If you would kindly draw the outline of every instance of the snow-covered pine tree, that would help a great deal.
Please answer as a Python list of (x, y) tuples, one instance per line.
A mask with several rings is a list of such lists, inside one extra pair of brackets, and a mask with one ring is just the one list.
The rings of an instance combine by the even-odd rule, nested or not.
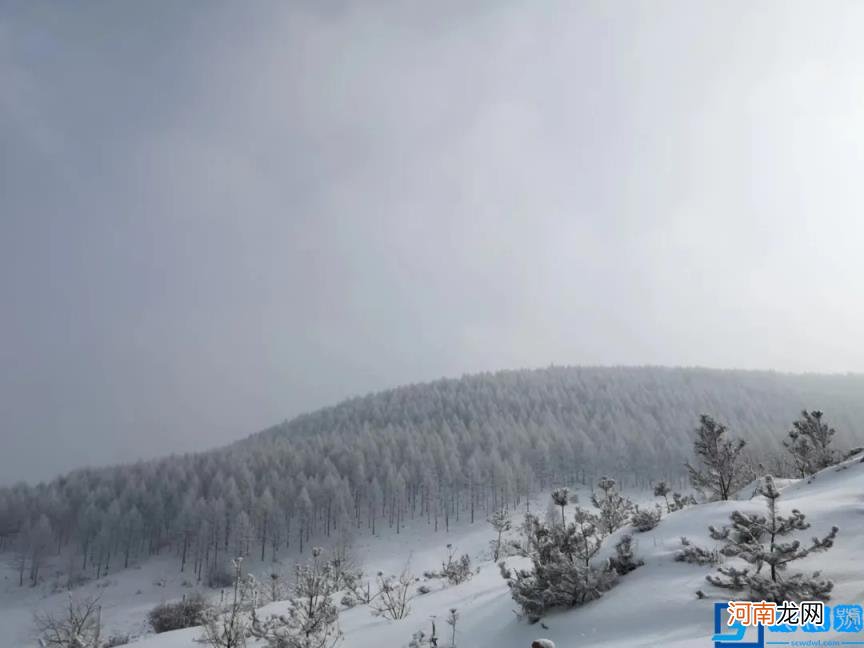
[(654, 487), (654, 497), (663, 497), (665, 502), (667, 513), (671, 513), (672, 512), (668, 498), (668, 496), (671, 490), (666, 481), (659, 481)]
[(497, 534), (497, 538), (492, 541), (492, 546), (493, 560), (498, 562), (501, 551), (501, 544), (503, 534), (511, 529), (512, 525), (508, 515), (502, 508), (492, 514), (488, 521)]
[(554, 608), (573, 608), (600, 597), (614, 585), (617, 575), (608, 563), (601, 566), (591, 565), (591, 558), (598, 550), (601, 540), (601, 535), (595, 523), (598, 519), (576, 509), (581, 522), (577, 523), (547, 525), (531, 515), (527, 515), (524, 526), (528, 548), (527, 552), (532, 564), (530, 569), (510, 570), (503, 561), (499, 564), (502, 575), (507, 582), (514, 600), (520, 607), (523, 615), (532, 621), (538, 620), (547, 611)]
[(561, 523), (562, 525), (566, 524), (565, 515), (565, 509), (570, 500), (569, 488), (559, 488), (552, 491), (551, 495), (552, 503), (556, 506), (560, 507), (561, 511)]
[(446, 619), (447, 624), (451, 626), (451, 637), (450, 648), (456, 648), (456, 628), (459, 617), (459, 614), (456, 608), (450, 608), (449, 613)]
[(232, 560), (234, 571), (233, 597), (230, 606), (225, 610), (210, 609), (205, 612), (205, 621), (202, 627), (203, 635), (200, 641), (207, 644), (213, 648), (244, 648), (246, 644), (247, 632), (249, 628), (249, 621), (247, 613), (243, 610), (243, 602), (241, 594), (242, 581), (242, 556)]
[(609, 559), (610, 568), (618, 574), (622, 576), (630, 572), (643, 565), (644, 561), (635, 557), (632, 545), (632, 536), (628, 534), (624, 534), (615, 546), (615, 555)]
[(811, 475), (822, 469), (834, 464), (839, 458), (836, 451), (830, 446), (836, 431), (822, 421), (823, 412), (816, 410), (810, 412), (803, 410), (800, 418), (793, 423), (793, 428), (788, 433), (788, 440), (784, 441), (784, 445), (792, 456), (797, 470), (802, 478)]
[(741, 453), (746, 444), (742, 439), (731, 440), (726, 436), (727, 428), (704, 413), (700, 418), (700, 424), (694, 444), (694, 453), (700, 465), (695, 467), (689, 463), (686, 464), (692, 486), (703, 493), (711, 500), (727, 500), (739, 488), (744, 485), (746, 479)]
[(308, 563), (296, 567), (295, 578), (289, 600), (289, 608), (287, 614), (270, 616), (267, 620), (259, 618), (253, 609), (249, 633), (254, 637), (263, 640), (268, 648), (330, 648), (338, 643), (341, 636), (338, 626), (338, 610), (333, 601), (333, 595), (339, 590), (341, 583), (332, 563), (317, 546), (312, 552), (312, 557)]
[(450, 585), (457, 585), (471, 579), (473, 575), (471, 567), (471, 562), (469, 554), (463, 554), (458, 558), (454, 559), (455, 551), (455, 547), (451, 544), (447, 544), (448, 556), (446, 562), (442, 562), (442, 568), (440, 575), (447, 580)]
[(637, 505), (631, 518), (631, 524), (640, 532), (646, 532), (656, 527), (659, 523), (662, 516), (662, 512), (658, 504), (654, 510), (648, 509), (640, 509)]
[(675, 561), (701, 565), (713, 565), (718, 563), (720, 559), (720, 555), (719, 551), (715, 549), (709, 550), (694, 544), (686, 537), (682, 536), (680, 540), (682, 548), (674, 554)]
[(629, 521), (635, 507), (632, 501), (622, 495), (619, 491), (615, 480), (604, 476), (598, 481), (597, 490), (592, 496), (592, 501), (595, 506), (600, 509), (600, 526), (605, 533), (609, 534), (622, 527)]
[(671, 512), (681, 510), (689, 506), (696, 505), (697, 501), (693, 495), (683, 495), (677, 492), (672, 492), (673, 502), (670, 504)]
[(408, 648), (438, 648), (438, 639), (434, 615), (431, 620), (431, 634), (427, 635), (425, 631), (419, 630), (412, 635), (412, 638), (407, 647)]
[[(809, 526), (802, 512), (794, 508), (789, 516), (779, 515), (777, 503), (780, 496), (772, 478), (768, 475), (760, 486), (759, 492), (767, 499), (768, 516), (733, 512), (731, 516), (731, 524), (718, 529), (709, 526), (710, 537), (725, 542), (721, 552), (725, 556), (739, 558), (751, 566), (742, 570), (731, 566), (718, 567), (718, 575), (709, 575), (705, 578), (714, 586), (735, 591), (745, 591), (752, 600), (782, 601), (829, 600), (833, 582), (820, 578), (818, 571), (809, 576), (803, 573), (785, 574), (789, 564), (810, 554), (830, 549), (839, 530), (836, 526), (823, 538), (813, 537), (809, 545), (803, 546), (799, 540), (781, 540), (794, 532), (806, 530)], [(761, 572), (765, 566), (769, 569), (766, 575)]]
[(603, 536), (601, 530), (601, 521), (599, 516), (584, 508), (577, 506), (574, 512), (574, 528), (571, 534), (573, 551), (578, 559), (587, 567), (602, 546)]

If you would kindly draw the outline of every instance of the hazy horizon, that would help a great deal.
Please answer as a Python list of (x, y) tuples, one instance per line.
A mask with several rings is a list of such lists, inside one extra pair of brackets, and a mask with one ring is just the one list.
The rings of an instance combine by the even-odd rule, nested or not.
[(819, 7), (807, 2), (717, 3), (682, 1), (548, 3), (362, 3), (340, 2), (75, 3), (8, 2), (0, 6), (0, 178), (0, 484), (45, 479), (72, 468), (211, 448), (348, 397), (409, 383), (484, 371), (554, 365), (700, 366), (816, 373), (864, 373), (864, 301), (860, 300), (864, 139), (858, 107), (864, 94), (864, 47), (857, 32), (864, 4), (840, 1)]

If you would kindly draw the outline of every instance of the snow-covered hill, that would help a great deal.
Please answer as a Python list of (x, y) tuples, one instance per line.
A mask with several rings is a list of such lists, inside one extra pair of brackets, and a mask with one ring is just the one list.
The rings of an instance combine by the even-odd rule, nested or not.
[[(712, 568), (679, 563), (672, 560), (682, 535), (710, 547), (706, 527), (725, 523), (733, 510), (762, 511), (765, 503), (759, 498), (700, 505), (666, 516), (655, 530), (635, 534), (637, 552), (646, 565), (626, 576), (603, 598), (578, 609), (548, 615), (541, 624), (529, 625), (517, 619), (509, 592), (487, 550), (492, 531), (483, 523), (461, 527), (448, 536), (426, 534), (421, 526), (414, 533), (363, 539), (357, 549), (365, 558), (366, 573), (399, 571), (409, 559), (413, 574), (438, 566), (446, 553), (445, 543), (452, 542), (460, 552), (470, 552), (480, 572), (463, 585), (445, 587), (435, 580), (432, 592), (414, 599), (411, 616), (396, 622), (374, 617), (364, 605), (340, 614), (344, 648), (404, 647), (416, 629), (428, 629), (433, 618), (438, 618), (439, 633), (449, 636), (443, 620), (450, 608), (458, 608), (457, 643), (458, 648), (528, 648), (533, 638), (550, 637), (560, 648), (572, 646), (640, 646), (707, 647), (712, 629), (712, 600), (722, 600), (722, 593), (712, 590), (703, 579)], [(804, 535), (823, 535), (834, 524), (841, 528), (834, 548), (827, 553), (814, 555), (801, 562), (801, 570), (820, 570), (835, 582), (833, 600), (846, 603), (859, 602), (864, 598), (864, 572), (859, 565), (864, 529), (864, 464), (856, 458), (805, 481), (786, 483), (780, 503), (783, 510), (801, 509), (812, 526)], [(165, 567), (156, 562), (112, 576), (107, 586), (101, 588), (109, 631), (140, 632), (145, 612), (160, 598), (170, 598), (186, 591), (176, 573), (168, 577)], [(0, 608), (1, 648), (21, 648), (34, 645), (26, 640), (32, 608), (62, 603), (63, 594), (41, 599), (34, 593), (18, 598), (19, 589), (7, 586)], [(138, 638), (135, 648), (193, 648), (200, 633), (196, 628)], [(702, 588), (710, 599), (698, 600), (694, 592)], [(264, 611), (279, 611), (284, 604), (268, 605)], [(509, 558), (514, 565), (525, 559)], [(605, 543), (614, 545), (615, 535)], [(166, 579), (159, 587), (152, 583)]]

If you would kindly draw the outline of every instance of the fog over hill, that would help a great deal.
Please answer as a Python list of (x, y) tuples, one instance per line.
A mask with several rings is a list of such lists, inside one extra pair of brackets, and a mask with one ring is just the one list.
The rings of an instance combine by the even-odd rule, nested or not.
[(0, 548), (21, 544), (32, 557), (34, 543), (79, 554), (81, 567), (98, 573), (120, 559), (124, 565), (142, 555), (173, 551), (182, 565), (191, 562), (200, 579), (221, 570), (226, 556), (241, 552), (277, 556), (280, 550), (351, 528), (355, 533), (378, 532), (385, 526), (398, 532), (407, 519), (424, 519), (435, 531), (448, 528), (452, 519), (474, 520), (497, 508), (518, 506), (526, 495), (554, 484), (589, 481), (605, 472), (635, 486), (660, 478), (680, 479), (691, 452), (692, 433), (700, 413), (709, 413), (748, 441), (752, 461), (769, 464), (782, 454), (782, 437), (802, 408), (821, 408), (838, 432), (837, 445), (848, 446), (864, 440), (864, 377), (857, 375), (790, 375), (778, 373), (664, 368), (552, 368), (537, 370), (501, 371), (402, 387), (355, 399), (296, 418), (221, 449), (127, 465), (76, 471), (39, 486), (20, 485), (0, 490)]

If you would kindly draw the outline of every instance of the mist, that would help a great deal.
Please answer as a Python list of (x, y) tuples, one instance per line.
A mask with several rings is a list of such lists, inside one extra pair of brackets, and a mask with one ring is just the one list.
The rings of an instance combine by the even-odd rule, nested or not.
[(864, 372), (862, 262), (864, 48), (858, 27), (864, 14), (861, 3), (769, 2), (525, 2), (500, 3), (294, 2), (3, 3), (0, 21), (0, 483), (47, 478), (65, 469), (210, 448), (339, 399), (401, 384), (494, 369), (555, 364), (695, 365), (805, 372)]

